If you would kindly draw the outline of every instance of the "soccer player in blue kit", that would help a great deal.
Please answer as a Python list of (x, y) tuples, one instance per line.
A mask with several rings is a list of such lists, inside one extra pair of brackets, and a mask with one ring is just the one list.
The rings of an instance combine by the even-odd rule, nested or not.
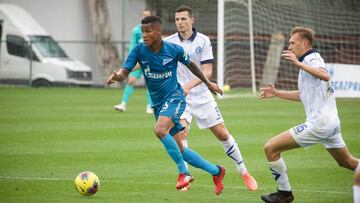
[(204, 82), (212, 93), (218, 93), (222, 94), (222, 90), (214, 83), (208, 80), (207, 78), (197, 65), (191, 60), (182, 47), (162, 40), (161, 31), (161, 21), (159, 17), (155, 16), (147, 16), (141, 22), (144, 43), (141, 43), (134, 48), (129, 55), (122, 68), (110, 76), (107, 82), (109, 85), (117, 81), (123, 81), (135, 67), (136, 63), (140, 64), (152, 100), (156, 122), (154, 131), (156, 135), (161, 141), (172, 160), (176, 163), (179, 173), (178, 181), (176, 185), (176, 189), (181, 189), (188, 186), (193, 179), (185, 165), (184, 160), (192, 166), (203, 169), (212, 175), (215, 187), (215, 192), (218, 196), (223, 190), (222, 181), (225, 175), (225, 168), (209, 162), (203, 158), (197, 153), (189, 148), (183, 148), (179, 132), (184, 129), (180, 122), (180, 117), (185, 110), (186, 104), (184, 92), (177, 80), (177, 63), (180, 62), (187, 66), (192, 72)]

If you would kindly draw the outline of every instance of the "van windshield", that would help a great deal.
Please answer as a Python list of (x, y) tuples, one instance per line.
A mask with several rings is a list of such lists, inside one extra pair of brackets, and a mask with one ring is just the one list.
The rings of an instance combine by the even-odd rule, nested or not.
[(42, 56), (47, 57), (61, 57), (66, 58), (68, 57), (64, 51), (52, 37), (48, 36), (30, 36), (32, 42), (37, 49), (41, 52)]

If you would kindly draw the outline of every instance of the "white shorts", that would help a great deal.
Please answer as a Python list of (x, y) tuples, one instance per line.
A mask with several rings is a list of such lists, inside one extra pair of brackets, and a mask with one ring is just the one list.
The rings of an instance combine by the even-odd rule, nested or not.
[(345, 143), (342, 137), (340, 129), (340, 126), (330, 129), (325, 129), (327, 130), (322, 129), (320, 130), (313, 127), (308, 122), (301, 124), (290, 129), (290, 132), (292, 136), (296, 142), (298, 144), (302, 147), (310, 147), (311, 145), (318, 144), (318, 143), (323, 145), (327, 148), (340, 148), (345, 147)]
[(192, 119), (193, 115), (194, 116), (198, 126), (201, 129), (210, 128), (220, 123), (224, 122), (224, 121), (215, 101), (210, 101), (210, 102), (202, 104), (192, 104), (187, 103), (184, 113), (182, 114), (180, 118), (182, 119), (186, 119), (187, 123), (191, 123)]

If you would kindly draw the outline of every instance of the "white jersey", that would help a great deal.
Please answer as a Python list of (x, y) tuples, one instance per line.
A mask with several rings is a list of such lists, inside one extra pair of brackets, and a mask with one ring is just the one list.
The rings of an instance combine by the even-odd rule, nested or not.
[[(177, 44), (183, 47), (186, 53), (188, 53), (191, 59), (201, 68), (201, 64), (213, 63), (214, 59), (210, 39), (205, 35), (196, 31), (197, 30), (193, 29), (193, 33), (191, 37), (186, 41), (178, 32), (172, 35), (165, 38), (164, 40), (173, 43)], [(191, 89), (189, 93), (186, 98), (187, 103), (206, 103), (215, 99), (212, 94), (204, 83), (201, 84)], [(182, 86), (187, 83), (197, 78), (184, 64), (178, 63), (178, 67), (177, 72), (178, 81)]]
[[(299, 72), (298, 81), (298, 88), (299, 88), (301, 103), (302, 101), (306, 114), (306, 121), (313, 125), (317, 130), (333, 128), (339, 125), (340, 123), (337, 110), (335, 97), (334, 96), (334, 91), (332, 87), (330, 81), (327, 82), (320, 79), (301, 69)], [(299, 59), (299, 61), (309, 66), (316, 68), (322, 68), (326, 69), (324, 61), (320, 54), (314, 50), (311, 50)]]

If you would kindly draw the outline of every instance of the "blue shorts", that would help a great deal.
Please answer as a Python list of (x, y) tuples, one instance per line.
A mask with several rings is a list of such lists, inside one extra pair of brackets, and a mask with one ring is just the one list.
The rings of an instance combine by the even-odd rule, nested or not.
[(165, 116), (171, 119), (175, 126), (170, 130), (170, 134), (173, 136), (184, 129), (180, 121), (180, 117), (183, 113), (185, 109), (186, 105), (186, 103), (185, 99), (183, 95), (175, 94), (169, 98), (161, 105), (154, 107), (154, 116), (157, 121), (159, 116)]

